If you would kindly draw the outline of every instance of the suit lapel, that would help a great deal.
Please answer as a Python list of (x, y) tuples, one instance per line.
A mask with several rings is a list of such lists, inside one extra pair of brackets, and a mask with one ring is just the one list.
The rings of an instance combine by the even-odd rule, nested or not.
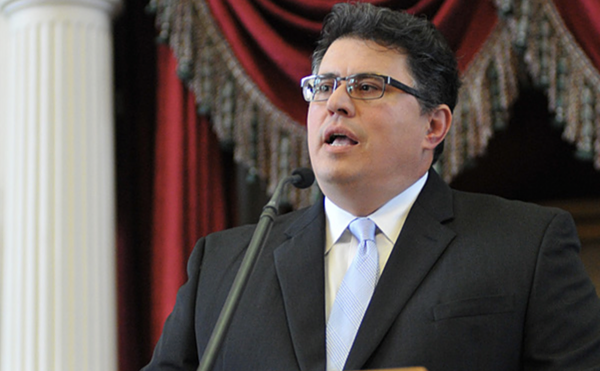
[(322, 202), (308, 209), (306, 213), (290, 226), (286, 232), (289, 238), (275, 250), (275, 266), (282, 292), (289, 327), (298, 362), (301, 370), (325, 370), (325, 325), (324, 282), (324, 260), (325, 222)]
[(364, 364), (375, 350), (388, 330), (455, 235), (453, 231), (440, 223), (452, 217), (452, 201), (451, 190), (439, 177), (435, 172), (431, 172), (427, 183), (411, 210), (374, 293), (373, 297), (346, 363), (346, 369), (361, 369)]

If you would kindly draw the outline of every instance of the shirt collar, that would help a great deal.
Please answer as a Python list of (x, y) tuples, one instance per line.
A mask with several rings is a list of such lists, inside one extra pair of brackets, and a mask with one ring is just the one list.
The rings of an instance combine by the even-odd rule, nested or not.
[[(390, 200), (368, 217), (375, 222), (378, 228), (393, 244), (397, 239), (399, 235), (410, 210), (422, 189), (428, 177), (427, 171), (423, 176), (407, 189)], [(325, 248), (326, 254), (339, 239), (346, 229), (349, 223), (357, 217), (341, 208), (332, 202), (329, 198), (325, 197), (324, 205), (326, 217), (326, 224), (327, 242)]]

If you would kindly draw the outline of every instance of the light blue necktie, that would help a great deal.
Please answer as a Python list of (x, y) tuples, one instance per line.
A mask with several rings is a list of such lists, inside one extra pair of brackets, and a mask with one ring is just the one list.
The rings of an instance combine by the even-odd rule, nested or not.
[(349, 223), (349, 228), (353, 235), (359, 240), (358, 249), (351, 265), (345, 275), (335, 299), (327, 326), (326, 338), (327, 350), (327, 371), (342, 370), (375, 288), (379, 274), (379, 264), (378, 253), (375, 242), (375, 234), (376, 226), (374, 222), (367, 218), (358, 218)]

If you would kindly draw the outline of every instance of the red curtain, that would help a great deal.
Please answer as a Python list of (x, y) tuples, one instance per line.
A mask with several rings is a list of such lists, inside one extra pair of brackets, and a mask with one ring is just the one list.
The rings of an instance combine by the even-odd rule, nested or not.
[(186, 280), (186, 262), (196, 241), (199, 237), (225, 228), (227, 217), (220, 147), (206, 117), (197, 115), (194, 95), (181, 83), (176, 74), (177, 62), (168, 46), (162, 45), (158, 48), (157, 118), (153, 234), (151, 252), (151, 333), (152, 345), (158, 340), (164, 321), (172, 309), (177, 290)]
[(554, 3), (570, 33), (574, 36), (575, 41), (579, 44), (596, 68), (596, 70), (600, 70), (600, 1), (596, 0), (553, 0)]

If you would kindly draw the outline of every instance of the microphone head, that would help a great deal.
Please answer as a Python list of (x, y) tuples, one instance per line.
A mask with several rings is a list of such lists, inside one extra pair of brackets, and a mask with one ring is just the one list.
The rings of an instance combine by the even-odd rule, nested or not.
[(310, 187), (314, 183), (315, 177), (314, 173), (311, 169), (307, 168), (298, 168), (294, 170), (293, 169), (292, 174), (294, 178), (291, 183), (297, 188), (302, 189)]

